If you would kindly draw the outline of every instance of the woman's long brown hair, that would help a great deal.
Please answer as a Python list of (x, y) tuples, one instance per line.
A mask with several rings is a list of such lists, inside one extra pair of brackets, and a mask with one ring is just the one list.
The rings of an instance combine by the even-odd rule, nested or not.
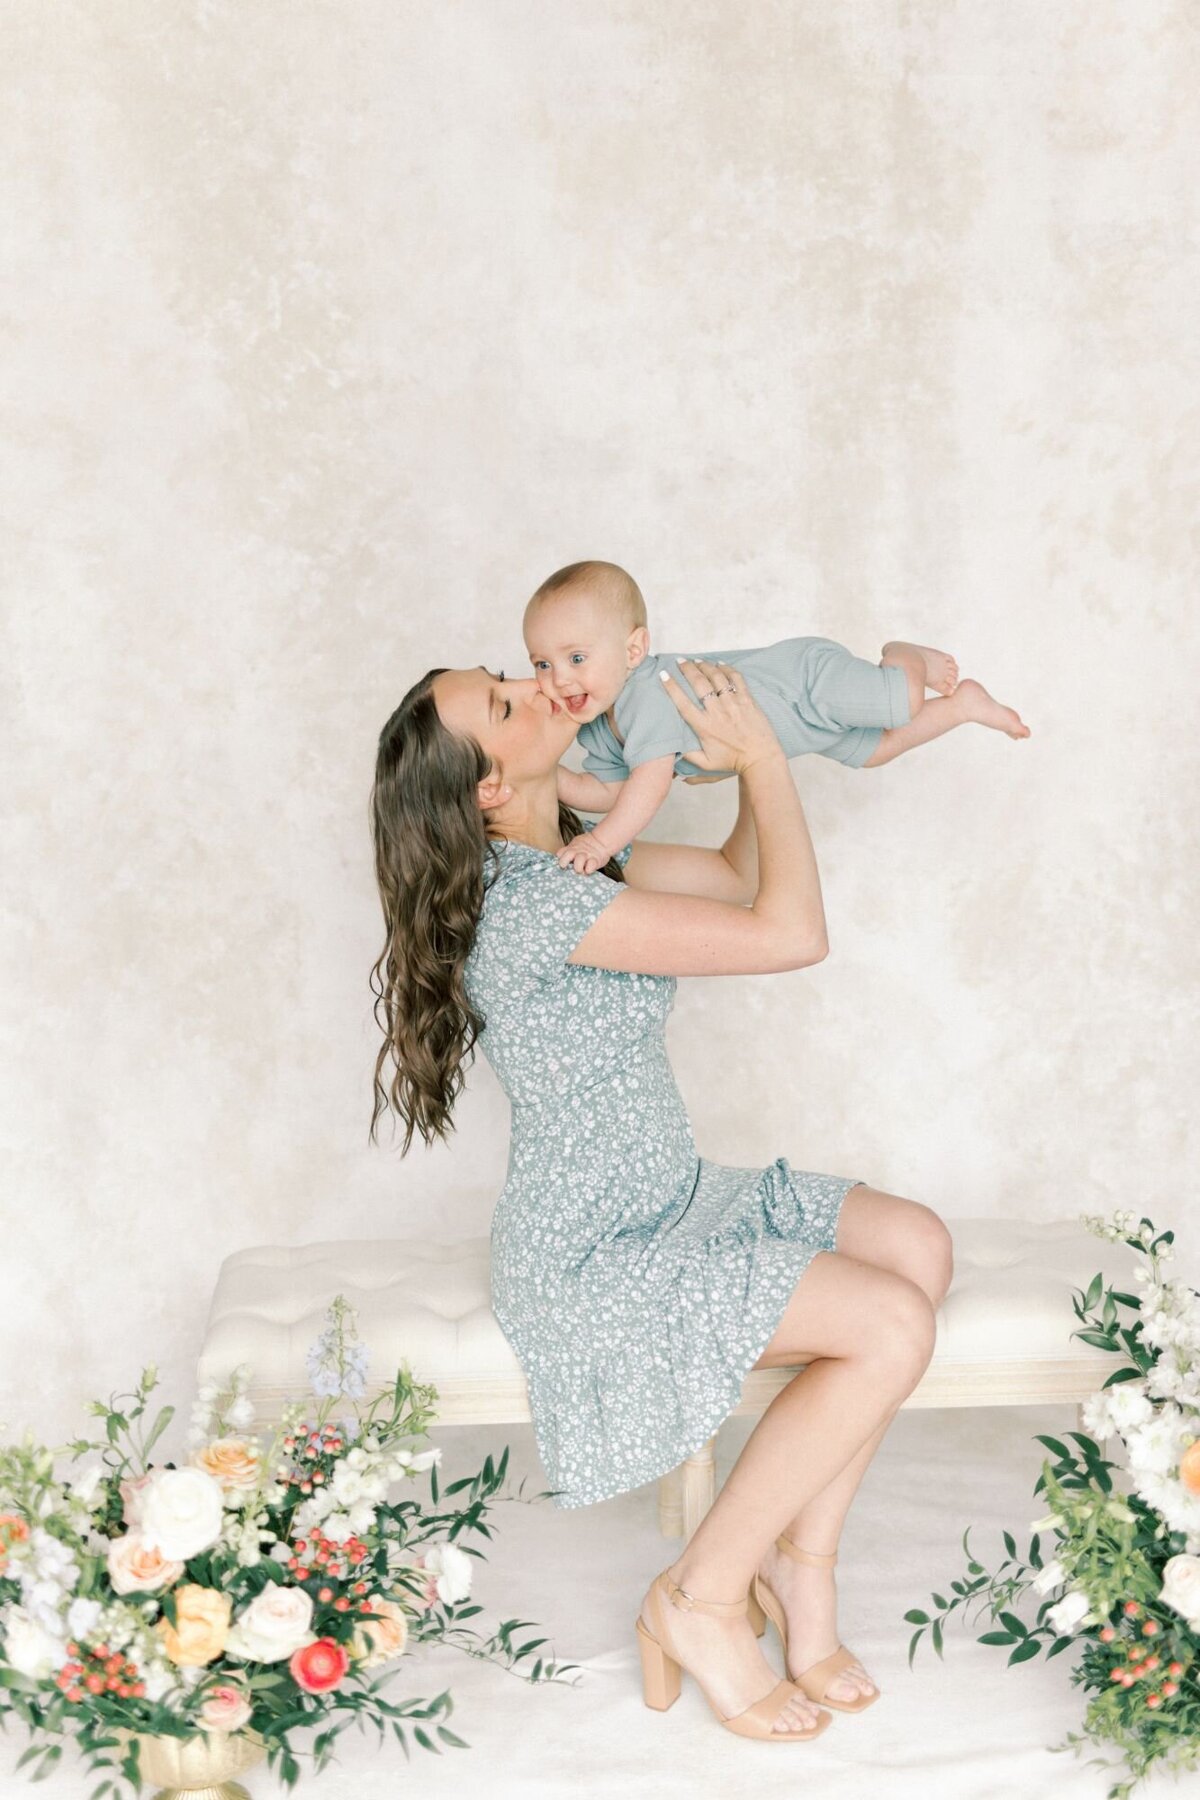
[[(368, 1140), (374, 1143), (379, 1116), (390, 1106), (406, 1125), (402, 1156), (418, 1132), (427, 1146), (453, 1131), (451, 1114), (487, 1019), (472, 1007), (464, 990), (463, 966), (474, 942), (486, 890), (498, 871), (498, 857), (478, 803), (477, 786), (491, 771), (491, 761), (475, 739), (450, 732), (441, 722), (430, 688), (443, 669), (431, 669), (408, 691), (381, 731), (370, 803), (377, 880), (385, 924), (385, 944), (369, 975), (376, 1020), (384, 1034), (374, 1073), (374, 1106)], [(559, 831), (564, 844), (583, 829), (579, 815), (559, 802)], [(611, 859), (602, 873), (623, 881), (622, 869)], [(382, 1077), (390, 1058), (393, 1068), (387, 1086)]]

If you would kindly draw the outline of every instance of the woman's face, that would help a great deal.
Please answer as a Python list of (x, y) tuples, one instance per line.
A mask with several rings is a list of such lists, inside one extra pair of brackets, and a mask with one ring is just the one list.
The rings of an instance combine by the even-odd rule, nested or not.
[(496, 676), (482, 668), (445, 670), (430, 685), (440, 722), (451, 732), (474, 737), (507, 784), (517, 785), (526, 778), (544, 776), (555, 767), (576, 734), (579, 724), (555, 700), (540, 691), (536, 679), (506, 679), (502, 672)]

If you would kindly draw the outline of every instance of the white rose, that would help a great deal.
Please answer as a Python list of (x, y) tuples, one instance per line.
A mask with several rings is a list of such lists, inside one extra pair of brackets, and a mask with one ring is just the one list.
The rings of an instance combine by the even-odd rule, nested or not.
[(271, 1662), (288, 1658), (297, 1648), (315, 1639), (311, 1627), (313, 1604), (311, 1596), (305, 1590), (272, 1582), (248, 1605), (231, 1626), (226, 1640), (225, 1653), (243, 1660)]
[(58, 1669), (66, 1658), (66, 1639), (52, 1633), (28, 1614), (22, 1606), (14, 1605), (9, 1610), (5, 1623), (4, 1649), (7, 1660), (14, 1670), (31, 1678), (41, 1678)]
[(437, 1574), (437, 1591), (443, 1602), (453, 1604), (468, 1597), (471, 1585), (472, 1560), (452, 1542), (432, 1546), (425, 1552), (424, 1563), (426, 1569)]
[(198, 1467), (154, 1471), (154, 1478), (141, 1495), (141, 1513), (138, 1528), (144, 1542), (171, 1561), (184, 1561), (210, 1547), (219, 1539), (223, 1521), (223, 1487), (214, 1477)]
[(1191, 1626), (1200, 1626), (1200, 1558), (1192, 1555), (1176, 1554), (1164, 1564), (1160, 1599), (1179, 1613)]
[(1069, 1592), (1053, 1607), (1046, 1614), (1047, 1621), (1057, 1633), (1064, 1635), (1071, 1634), (1088, 1613), (1089, 1605), (1086, 1594), (1077, 1589)]

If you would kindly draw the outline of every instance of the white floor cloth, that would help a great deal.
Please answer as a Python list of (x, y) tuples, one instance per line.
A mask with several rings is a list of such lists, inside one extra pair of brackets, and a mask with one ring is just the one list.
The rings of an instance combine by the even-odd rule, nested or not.
[[(552, 1655), (581, 1665), (576, 1686), (528, 1685), (496, 1665), (447, 1650), (423, 1651), (387, 1691), (392, 1698), (452, 1689), (456, 1707), (449, 1724), (472, 1747), (435, 1756), (414, 1747), (410, 1765), (396, 1742), (350, 1730), (340, 1739), (339, 1762), (317, 1778), (306, 1766), (296, 1800), (393, 1800), (402, 1793), (512, 1800), (694, 1800), (698, 1796), (818, 1796), (828, 1800), (1101, 1800), (1116, 1774), (1047, 1747), (1080, 1727), (1083, 1694), (1070, 1683), (1070, 1653), (1007, 1668), (1007, 1650), (978, 1645), (985, 1617), (969, 1629), (952, 1623), (940, 1661), (925, 1636), (910, 1670), (905, 1612), (966, 1573), (961, 1534), (971, 1525), (970, 1550), (990, 1570), (1004, 1557), (1001, 1529), (1011, 1528), (1023, 1553), (1030, 1522), (1049, 1509), (1032, 1492), (1043, 1450), (1032, 1434), (1073, 1429), (1074, 1408), (1057, 1406), (900, 1412), (868, 1469), (843, 1533), (837, 1570), (841, 1635), (877, 1679), (882, 1697), (862, 1716), (839, 1714), (818, 1741), (788, 1745), (759, 1745), (722, 1730), (686, 1672), (680, 1700), (664, 1715), (643, 1705), (633, 1621), (649, 1578), (678, 1555), (678, 1542), (658, 1535), (654, 1484), (593, 1507), (556, 1512), (548, 1501), (496, 1505), (491, 1516), (497, 1534), (476, 1569), (477, 1626), (513, 1616), (536, 1621)], [(509, 1442), (512, 1486), (527, 1474), (527, 1493), (545, 1486), (529, 1426), (440, 1429), (445, 1481), (474, 1470)], [(0, 1793), (8, 1800), (27, 1792), (47, 1800), (85, 1800), (97, 1778), (67, 1754), (58, 1774), (36, 1785), (14, 1767), (26, 1740), (17, 1724), (0, 1738)], [(718, 1482), (725, 1476), (754, 1421), (727, 1420), (718, 1439)], [(1175, 1782), (1160, 1774), (1138, 1796), (1200, 1796), (1200, 1774)], [(254, 1800), (286, 1792), (263, 1765), (243, 1778)], [(782, 1673), (778, 1642), (770, 1626), (763, 1641), (769, 1661)]]

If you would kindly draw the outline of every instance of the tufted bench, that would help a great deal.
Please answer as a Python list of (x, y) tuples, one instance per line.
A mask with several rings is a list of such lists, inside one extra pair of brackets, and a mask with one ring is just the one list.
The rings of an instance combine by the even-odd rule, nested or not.
[[(294, 1246), (256, 1246), (231, 1253), (221, 1265), (197, 1370), (198, 1381), (223, 1381), (240, 1361), (252, 1365), (249, 1393), (264, 1425), (277, 1421), (285, 1399), (309, 1392), (304, 1354), (322, 1329), (325, 1309), (339, 1291), (357, 1309), (359, 1334), (370, 1350), (366, 1400), (390, 1388), (400, 1361), (407, 1361), (415, 1379), (436, 1385), (438, 1424), (529, 1422), (527, 1388), (519, 1365), (490, 1310), (488, 1237), (449, 1242), (409, 1239), (323, 1241)], [(939, 1311), (936, 1351), (907, 1408), (1083, 1402), (1115, 1367), (1112, 1356), (1074, 1339), (1073, 1289), (1085, 1288), (1098, 1270), (1117, 1288), (1128, 1290), (1135, 1264), (1129, 1248), (1093, 1236), (1072, 1219), (1049, 1222), (972, 1218), (947, 1221), (955, 1246), (955, 1279)], [(659, 1521), (664, 1535), (690, 1535), (715, 1497), (715, 1436), (659, 1482)], [(736, 1414), (760, 1414), (803, 1363), (792, 1367), (749, 1372)]]

